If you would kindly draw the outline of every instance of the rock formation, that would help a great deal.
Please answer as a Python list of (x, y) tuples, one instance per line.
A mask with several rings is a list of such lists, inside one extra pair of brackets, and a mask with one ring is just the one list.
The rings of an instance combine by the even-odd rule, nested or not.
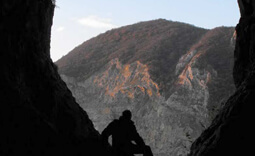
[[(66, 85), (61, 79), (57, 72), (57, 68), (50, 58), (50, 35), (53, 15), (54, 13), (54, 3), (50, 0), (0, 0), (0, 25), (1, 37), (0, 69), (1, 73), (0, 80), (1, 94), (0, 102), (1, 106), (0, 113), (0, 155), (6, 156), (11, 155), (41, 156), (44, 155), (50, 156), (61, 155), (102, 155), (99, 142), (99, 133), (95, 130), (91, 121), (86, 113), (75, 101)], [(100, 150), (93, 151), (95, 148)]]
[(254, 102), (255, 93), (254, 89), (255, 81), (255, 68), (254, 64), (255, 54), (254, 50), (255, 42), (254, 34), (255, 30), (255, 1), (249, 0), (238, 0), (240, 8), (241, 16), (239, 23), (236, 27), (236, 31), (237, 37), (235, 51), (235, 62), (233, 74), (235, 84), (237, 89), (235, 93), (229, 98), (224, 107), (213, 121), (212, 125), (206, 130), (202, 134), (194, 143), (191, 148), (191, 152), (188, 156), (204, 156), (227, 155), (239, 156), (250, 155), (255, 155), (254, 144), (255, 135), (254, 133), (255, 129), (252, 124), (255, 118), (254, 111), (255, 107)]
[(56, 62), (59, 68), (59, 72), (76, 98), (78, 103), (87, 111), (93, 122), (97, 130), (102, 131), (110, 121), (118, 117), (124, 109), (130, 109), (139, 132), (145, 140), (145, 142), (151, 146), (154, 154), (158, 156), (168, 156), (187, 155), (191, 144), (211, 122), (212, 119), (221, 107), (220, 103), (226, 99), (233, 93), (235, 88), (232, 76), (234, 43), (233, 37), (234, 32), (234, 28), (221, 27), (210, 30), (198, 28), (187, 24), (159, 19), (153, 21), (143, 22), (109, 31), (94, 38), (80, 45), (63, 58)]

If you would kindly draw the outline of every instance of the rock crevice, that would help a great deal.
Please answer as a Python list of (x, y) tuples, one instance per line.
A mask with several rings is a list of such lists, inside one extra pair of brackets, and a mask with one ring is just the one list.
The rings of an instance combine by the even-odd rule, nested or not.
[(57, 68), (50, 58), (50, 39), (52, 20), (54, 13), (54, 3), (50, 0), (0, 0), (0, 25), (1, 37), (0, 69), (1, 73), (0, 80), (0, 102), (1, 106), (0, 113), (0, 155), (34, 155), (38, 156), (45, 155), (72, 155), (87, 154), (100, 155), (97, 150), (94, 154), (93, 148), (100, 149), (99, 138), (99, 134), (94, 128), (92, 123), (87, 114), (75, 101), (66, 85), (61, 79), (57, 72)]

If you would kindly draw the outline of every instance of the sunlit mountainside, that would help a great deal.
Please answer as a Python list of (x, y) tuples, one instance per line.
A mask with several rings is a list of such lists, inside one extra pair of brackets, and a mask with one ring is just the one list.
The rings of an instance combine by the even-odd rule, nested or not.
[(77, 101), (88, 113), (96, 128), (101, 132), (111, 120), (119, 117), (120, 113), (125, 109), (129, 109), (132, 111), (134, 120), (139, 132), (145, 140), (145, 142), (151, 146), (154, 154), (158, 156), (165, 156), (170, 155), (174, 156), (187, 154), (192, 143), (210, 123), (215, 114), (221, 108), (220, 104), (226, 100), (234, 91), (234, 85), (232, 76), (234, 45), (234, 28), (230, 27), (221, 27), (210, 30), (199, 28), (185, 23), (175, 22), (160, 19), (152, 21), (143, 22), (111, 30), (92, 39), (83, 43), (74, 49), (68, 54), (56, 62), (60, 73), (63, 79), (71, 90)]

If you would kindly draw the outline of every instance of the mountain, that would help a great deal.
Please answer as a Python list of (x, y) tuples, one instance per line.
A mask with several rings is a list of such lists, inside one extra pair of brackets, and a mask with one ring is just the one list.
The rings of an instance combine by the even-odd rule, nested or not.
[(210, 30), (200, 28), (187, 24), (160, 19), (152, 21), (143, 22), (123, 27), (109, 31), (83, 43), (74, 49), (68, 54), (56, 62), (59, 72), (69, 88), (82, 108), (86, 110), (91, 118), (97, 130), (102, 131), (112, 119), (118, 118), (122, 111), (126, 109), (130, 109), (139, 132), (145, 140), (145, 142), (151, 146), (154, 154), (159, 156), (174, 155), (187, 155), (190, 147), (192, 143), (210, 123), (222, 106), (221, 104), (234, 92), (235, 88), (232, 76), (234, 58), (233, 54), (235, 45), (234, 28), (228, 27), (221, 27)]

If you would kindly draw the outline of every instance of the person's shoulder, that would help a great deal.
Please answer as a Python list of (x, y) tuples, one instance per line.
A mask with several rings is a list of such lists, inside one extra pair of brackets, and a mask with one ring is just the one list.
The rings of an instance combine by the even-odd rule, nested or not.
[(129, 123), (133, 125), (134, 125), (134, 121), (130, 120)]
[(133, 127), (135, 127), (135, 125), (134, 121), (130, 120), (129, 122), (128, 120), (128, 124)]
[(130, 120), (128, 123), (128, 128), (130, 131), (130, 133), (137, 133), (137, 131), (134, 121)]

